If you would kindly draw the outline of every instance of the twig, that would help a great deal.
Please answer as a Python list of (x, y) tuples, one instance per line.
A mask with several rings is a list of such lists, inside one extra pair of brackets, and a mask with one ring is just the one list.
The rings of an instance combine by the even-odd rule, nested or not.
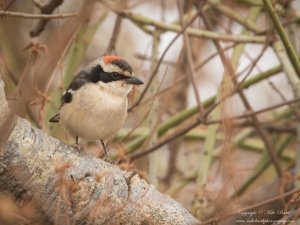
[[(119, 35), (121, 29), (122, 17), (119, 15), (117, 15), (117, 16), (114, 27), (113, 32), (106, 51), (106, 54), (109, 54), (116, 50), (115, 49), (117, 40), (117, 39)], [(119, 3), (122, 4), (122, 7), (126, 7), (127, 2), (123, 0)]]
[[(136, 53), (134, 54), (137, 59), (150, 61), (152, 59), (144, 54), (138, 53)], [(175, 66), (176, 63), (174, 61), (168, 60), (164, 60), (163, 59), (162, 64), (165, 64), (169, 66), (173, 66), (171, 67)]]
[[(7, 10), (15, 3), (15, 0), (11, 0), (4, 8), (3, 6), (5, 12)], [(4, 3), (5, 2), (1, 3), (4, 4)]]
[(127, 177), (125, 177), (125, 179), (128, 189), (128, 198), (130, 201), (131, 193), (131, 181), (133, 177), (137, 174), (138, 174), (138, 171), (132, 171), (130, 175)]
[(31, 14), (18, 12), (4, 11), (0, 11), (0, 17), (16, 17), (24, 19), (53, 19), (64, 18), (73, 17), (78, 15), (78, 13), (70, 13), (54, 14), (50, 15), (44, 14)]
[[(262, 36), (238, 35), (219, 34), (214, 32), (197, 29), (192, 28), (188, 28), (187, 31), (188, 34), (193, 37), (204, 38), (215, 40), (218, 40), (226, 42), (245, 43), (264, 43), (266, 37)], [(118, 11), (114, 9), (113, 9), (116, 13), (135, 22), (140, 23), (146, 25), (153, 26), (157, 28), (165, 31), (182, 32), (182, 27), (175, 24), (168, 24), (139, 15), (132, 13), (133, 12), (122, 10), (124, 11)]]
[(225, 5), (218, 2), (210, 1), (208, 1), (209, 5), (210, 5), (214, 8), (228, 17), (232, 19), (243, 26), (244, 27), (251, 31), (255, 32), (256, 33), (261, 33), (262, 31), (261, 29), (257, 27), (254, 23), (244, 18), (238, 14), (237, 10), (231, 8)]
[(181, 129), (173, 133), (173, 135), (163, 139), (153, 146), (147, 149), (142, 152), (138, 152), (131, 155), (130, 154), (130, 158), (132, 161), (144, 156), (148, 154), (153, 152), (162, 146), (177, 138), (181, 136), (190, 130), (199, 125), (202, 121), (199, 116), (191, 123), (185, 126)]
[[(271, 87), (280, 97), (283, 101), (287, 101), (286, 97), (283, 94), (276, 86), (272, 81), (268, 81), (268, 82)], [(300, 117), (299, 113), (295, 107), (291, 105), (289, 105), (290, 108), (293, 113), (298, 117)]]
[(121, 16), (117, 16), (113, 31), (111, 38), (109, 42), (109, 44), (106, 51), (106, 54), (111, 54), (114, 50), (115, 52), (115, 48), (118, 36), (119, 35), (121, 26), (122, 18)]
[[(53, 11), (59, 6), (63, 3), (63, 0), (51, 0), (46, 3), (47, 4), (41, 5), (38, 6), (38, 7), (41, 11), (42, 14), (52, 14)], [(36, 26), (37, 27), (33, 28), (30, 32), (30, 36), (32, 37), (35, 37), (39, 35), (44, 29), (49, 20), (47, 19), (42, 18)]]
[[(194, 62), (192, 54), (192, 52), (190, 44), (190, 40), (186, 30), (183, 33), (184, 44), (186, 52), (187, 60), (190, 73), (188, 73), (188, 78), (189, 76), (193, 89), (194, 93), (198, 108), (199, 108), (199, 116), (203, 116), (201, 114), (203, 111), (203, 109), (200, 98), (200, 94), (197, 86), (195, 78), (196, 76)], [(180, 5), (179, 0), (177, 0), (177, 5), (180, 16), (180, 19), (182, 27), (184, 26), (183, 14), (182, 9)]]
[[(262, 126), (266, 129), (271, 132), (287, 133), (291, 133), (296, 134), (296, 128), (293, 127), (288, 125), (289, 124), (275, 125), (268, 123), (262, 123)], [(247, 121), (242, 123), (236, 124), (235, 125), (235, 126), (242, 127), (253, 126), (253, 123)]]
[(43, 6), (42, 2), (39, 0), (31, 0), (34, 5), (38, 8), (41, 9)]
[(287, 105), (291, 107), (293, 103), (296, 103), (300, 101), (300, 98), (296, 98), (298, 99), (291, 99), (293, 100), (283, 102), (266, 108), (255, 111), (253, 111), (247, 112), (242, 115), (226, 118), (221, 119), (223, 120), (219, 120), (207, 121), (206, 124), (209, 124), (220, 123), (225, 120), (232, 120), (243, 119), (249, 117), (253, 117), (251, 116), (257, 115), (273, 110)]
[(274, 25), (282, 41), (288, 56), (299, 78), (300, 78), (300, 62), (297, 55), (296, 51), (292, 45), (292, 44), (287, 35), (282, 24), (281, 23), (277, 14), (270, 0), (263, 0), (265, 6), (269, 14), (270, 15)]

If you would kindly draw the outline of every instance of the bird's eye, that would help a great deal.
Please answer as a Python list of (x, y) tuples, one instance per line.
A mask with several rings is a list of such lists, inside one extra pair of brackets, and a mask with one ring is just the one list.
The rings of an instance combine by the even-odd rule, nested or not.
[(120, 74), (116, 72), (114, 72), (113, 71), (112, 76), (114, 80), (118, 80), (120, 78)]

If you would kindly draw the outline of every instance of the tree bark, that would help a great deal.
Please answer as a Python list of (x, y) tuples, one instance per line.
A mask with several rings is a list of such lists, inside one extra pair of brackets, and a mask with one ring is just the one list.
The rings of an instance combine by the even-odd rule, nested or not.
[(11, 192), (16, 199), (29, 198), (44, 224), (96, 224), (186, 224), (196, 224), (200, 223), (174, 200), (167, 196), (158, 192), (153, 185), (149, 184), (138, 176), (120, 169), (116, 166), (94, 157), (78, 151), (62, 142), (31, 126), (29, 122), (22, 118), (13, 115), (9, 109), (5, 98), (3, 81), (0, 81), (0, 124), (1, 144), (0, 167), (0, 189)]

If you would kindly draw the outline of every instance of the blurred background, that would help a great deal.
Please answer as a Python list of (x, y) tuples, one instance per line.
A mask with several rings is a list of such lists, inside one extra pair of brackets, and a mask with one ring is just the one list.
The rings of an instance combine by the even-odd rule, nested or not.
[[(129, 97), (129, 115), (125, 126), (108, 145), (111, 155), (123, 170), (136, 171), (159, 190), (177, 200), (194, 215), (207, 223), (216, 220), (221, 224), (252, 224), (240, 222), (238, 218), (246, 216), (238, 213), (244, 209), (254, 210), (256, 218), (271, 218), (275, 221), (283, 216), (291, 225), (298, 217), (296, 194), (283, 201), (279, 195), (298, 187), (300, 139), (299, 110), (298, 103), (300, 99), (299, 80), (300, 75), (299, 46), (300, 2), (285, 0), (264, 1), (258, 0), (173, 0), (113, 0), (109, 1), (33, 0), (1, 0), (0, 5), (0, 74), (6, 85), (6, 94), (11, 106), (16, 113), (47, 133), (70, 144), (74, 144), (75, 140), (61, 125), (48, 123), (49, 118), (58, 110), (62, 93), (78, 70), (96, 58), (106, 54), (120, 55), (132, 65), (136, 75), (145, 80), (145, 85), (135, 88)], [(79, 140), (86, 152), (97, 157), (103, 157), (102, 145)], [(277, 213), (271, 215), (257, 212), (257, 206), (267, 209), (285, 209), (288, 215)], [(274, 197), (282, 200), (274, 201), (270, 205), (258, 203)], [(52, 18), (44, 17), (39, 14), (49, 14)], [(268, 9), (268, 1), (274, 10)], [(252, 208), (253, 203), (259, 204)]]

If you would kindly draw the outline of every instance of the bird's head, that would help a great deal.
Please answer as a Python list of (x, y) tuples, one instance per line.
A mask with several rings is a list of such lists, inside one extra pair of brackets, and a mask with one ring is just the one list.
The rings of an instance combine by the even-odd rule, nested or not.
[(116, 56), (106, 55), (104, 56), (103, 56), (94, 63), (92, 63), (92, 68), (100, 66), (100, 70), (104, 70), (100, 72), (100, 81), (104, 82), (105, 83), (116, 82), (124, 84), (133, 85), (140, 85), (145, 83), (139, 78), (134, 75), (132, 67), (131, 67), (127, 61), (119, 56)]
[(134, 75), (132, 68), (126, 60), (119, 56), (106, 55), (97, 59), (89, 64), (87, 68), (87, 72), (88, 80), (95, 83), (98, 82), (105, 83), (105, 85), (110, 87), (115, 90), (123, 93), (128, 94), (131, 89), (132, 85), (140, 85), (145, 83), (142, 80)]

